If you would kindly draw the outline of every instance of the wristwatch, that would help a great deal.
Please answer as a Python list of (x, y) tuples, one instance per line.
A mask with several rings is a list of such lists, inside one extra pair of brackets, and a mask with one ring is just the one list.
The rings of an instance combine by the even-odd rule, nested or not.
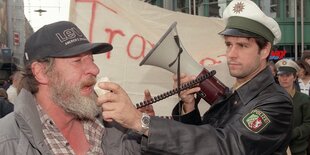
[(137, 133), (141, 135), (145, 133), (149, 128), (150, 122), (150, 116), (148, 114), (144, 113), (142, 113), (142, 116), (140, 122), (141, 120), (141, 124), (142, 130), (141, 131), (137, 131)]

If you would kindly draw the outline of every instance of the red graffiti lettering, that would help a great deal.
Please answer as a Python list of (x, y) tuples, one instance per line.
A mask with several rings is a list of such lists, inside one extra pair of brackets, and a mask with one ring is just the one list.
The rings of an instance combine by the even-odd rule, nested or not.
[[(222, 63), (222, 61), (207, 57), (202, 59), (199, 61), (200, 64), (204, 66), (207, 65), (213, 65)], [(217, 56), (218, 58), (221, 57), (226, 57), (226, 55), (221, 55)]]
[[(108, 28), (104, 30), (106, 31), (104, 32), (107, 32), (109, 37), (108, 38), (108, 43), (112, 44), (113, 40), (116, 35), (125, 36), (124, 32), (121, 30), (113, 30), (109, 28)], [(108, 52), (107, 55), (107, 59), (110, 59), (111, 52)]]
[[(144, 38), (141, 36), (136, 34), (134, 35), (133, 35), (129, 41), (128, 45), (127, 46), (127, 53), (129, 57), (134, 59), (136, 60), (141, 57), (144, 57), (145, 50), (146, 46), (146, 42)], [(134, 56), (130, 53), (133, 53), (129, 50), (132, 48), (130, 48), (133, 43), (133, 42), (135, 39), (136, 38), (140, 38), (140, 39), (142, 42), (141, 46), (142, 44), (140, 55), (136, 56)]]
[[(108, 6), (97, 0), (75, 0), (76, 3), (81, 2), (88, 2), (93, 4), (93, 5), (97, 3), (104, 7), (112, 12), (115, 12), (113, 13), (117, 14), (117, 11), (112, 9), (112, 8)], [(91, 9), (94, 11), (95, 13), (95, 9)]]
[(109, 7), (97, 0), (75, 0), (76, 3), (81, 2), (92, 3), (92, 7), (91, 11), (92, 10), (90, 22), (89, 31), (89, 39), (91, 43), (93, 39), (93, 29), (95, 21), (96, 11), (97, 7), (96, 6), (97, 3), (110, 11), (116, 14), (117, 14), (117, 12), (111, 8)]
[[(126, 51), (129, 58), (137, 60), (140, 58), (145, 56), (145, 51), (147, 47), (145, 46), (149, 45), (152, 49), (154, 46), (154, 44), (147, 40), (142, 36), (135, 34), (130, 38), (128, 42)], [(95, 22), (96, 10), (98, 9), (97, 5), (101, 6), (105, 9), (106, 9), (115, 14), (118, 14), (118, 12), (107, 5), (103, 3), (99, 0), (75, 0), (76, 3), (90, 3), (92, 4), (91, 11), (92, 9), (89, 29), (89, 39), (92, 43), (94, 32), (93, 34), (93, 29)], [(115, 40), (117, 35), (118, 35), (122, 37), (126, 36), (124, 32), (121, 30), (114, 30), (110, 28), (106, 28), (105, 31), (107, 33), (108, 37), (108, 43), (112, 44), (113, 46), (113, 41)], [(210, 65), (222, 63), (220, 62), (222, 61), (207, 57), (202, 59), (199, 63), (202, 65)], [(139, 41), (139, 39), (142, 46), (140, 51), (137, 52), (136, 48), (134, 52), (131, 47), (137, 42)], [(282, 51), (280, 56), (282, 57), (286, 54), (286, 50)], [(111, 59), (111, 54), (109, 51), (107, 54), (107, 59)], [(224, 56), (226, 55), (219, 55), (218, 58)], [(138, 54), (134, 55), (135, 51)], [(100, 9), (102, 9), (102, 8), (98, 8)]]

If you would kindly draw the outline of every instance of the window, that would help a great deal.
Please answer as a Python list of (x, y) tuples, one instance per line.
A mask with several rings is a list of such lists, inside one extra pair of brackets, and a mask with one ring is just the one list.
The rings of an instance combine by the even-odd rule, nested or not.
[(219, 12), (220, 6), (219, 8), (218, 1), (219, 0), (209, 0), (209, 17), (220, 17)]
[[(202, 2), (202, 0), (176, 0), (176, 11), (184, 12), (185, 13), (198, 15), (198, 9)], [(195, 5), (194, 4), (195, 1)], [(195, 6), (195, 8), (193, 7)], [(195, 10), (195, 14), (194, 12)]]
[[(293, 18), (295, 17), (295, 0), (286, 0), (286, 17)], [(297, 17), (300, 17), (300, 1), (297, 1)]]
[[(280, 17), (279, 10), (279, 0), (260, 0), (259, 3), (259, 5), (264, 13), (268, 16), (274, 18), (278, 18)], [(291, 1), (293, 0), (289, 0), (287, 1)]]
[[(295, 16), (295, 0), (286, 0), (286, 17), (290, 18), (294, 18)], [(304, 9), (303, 7), (304, 13), (303, 11), (303, 16), (307, 18), (308, 17), (307, 15), (307, 11), (306, 7), (309, 6), (309, 1), (307, 1), (303, 0), (303, 5)], [(301, 0), (297, 0), (296, 3), (297, 1), (297, 17), (301, 17)]]

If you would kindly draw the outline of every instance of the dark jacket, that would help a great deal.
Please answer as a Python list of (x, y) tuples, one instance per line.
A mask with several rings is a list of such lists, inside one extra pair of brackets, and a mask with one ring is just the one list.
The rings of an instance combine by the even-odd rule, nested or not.
[(11, 103), (6, 99), (4, 97), (0, 97), (0, 118), (1, 118), (12, 112), (14, 109), (14, 105)]
[(292, 153), (301, 153), (306, 152), (308, 145), (308, 141), (310, 133), (310, 97), (307, 95), (297, 91), (296, 92), (293, 97), (294, 115), (294, 121), (292, 139), (290, 143), (290, 148)]
[(249, 81), (230, 95), (223, 101), (212, 105), (209, 110), (203, 116), (202, 120), (197, 109), (181, 117), (181, 121), (191, 124), (185, 124), (180, 122), (153, 117), (151, 119), (149, 132), (149, 136), (142, 139), (142, 148), (145, 153), (154, 154), (203, 155), (279, 155), (285, 153), (290, 140), (292, 129), (292, 102), (290, 97), (283, 88), (276, 84), (269, 69), (266, 68), (255, 77)]

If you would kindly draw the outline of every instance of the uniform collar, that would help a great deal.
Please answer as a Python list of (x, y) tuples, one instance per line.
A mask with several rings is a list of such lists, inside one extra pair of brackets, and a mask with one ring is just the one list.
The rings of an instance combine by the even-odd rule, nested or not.
[(270, 70), (267, 65), (267, 67), (264, 69), (254, 77), (252, 79), (245, 83), (237, 89), (235, 90), (237, 94), (238, 94), (242, 103), (246, 104), (256, 96), (267, 87), (273, 83), (275, 83), (274, 79)]

